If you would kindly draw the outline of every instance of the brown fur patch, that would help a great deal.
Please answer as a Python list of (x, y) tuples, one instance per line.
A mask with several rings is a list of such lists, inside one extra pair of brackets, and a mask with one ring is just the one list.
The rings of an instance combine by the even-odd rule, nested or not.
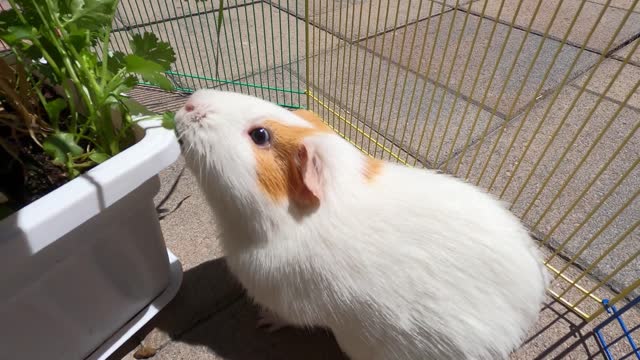
[[(267, 148), (255, 146), (254, 151), (256, 158), (257, 173), (259, 185), (264, 192), (272, 199), (276, 201), (281, 201), (288, 198), (304, 206), (311, 205), (313, 195), (308, 193), (297, 162), (297, 157), (300, 146), (304, 138), (321, 133), (333, 133), (332, 129), (328, 126), (313, 112), (301, 109), (293, 112), (313, 125), (310, 128), (283, 124), (274, 120), (266, 120), (263, 125), (271, 134), (271, 146)], [(380, 160), (368, 157), (365, 159), (364, 176), (367, 181), (372, 181), (381, 173), (384, 163)]]
[(372, 182), (381, 172), (383, 168), (384, 162), (381, 160), (373, 158), (369, 156), (366, 156), (364, 170), (364, 176), (367, 181)]
[(295, 161), (299, 147), (305, 137), (318, 133), (318, 129), (314, 128), (299, 127), (283, 124), (277, 121), (268, 120), (263, 124), (270, 133), (272, 142), (270, 148), (265, 148), (255, 147), (255, 151), (257, 163), (257, 174), (259, 183), (263, 191), (271, 198), (277, 201), (282, 200), (287, 197), (294, 198), (300, 197), (303, 185), (303, 181)]
[[(317, 114), (312, 111), (304, 109), (298, 109), (293, 112), (300, 117), (312, 124), (316, 128), (322, 131), (333, 132), (333, 131)], [(365, 160), (364, 176), (367, 181), (372, 181), (379, 175), (382, 170), (384, 163), (383, 161), (367, 156)]]

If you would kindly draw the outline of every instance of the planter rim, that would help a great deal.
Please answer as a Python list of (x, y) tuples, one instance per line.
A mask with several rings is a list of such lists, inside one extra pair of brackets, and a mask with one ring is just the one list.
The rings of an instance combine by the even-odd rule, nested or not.
[(162, 127), (161, 120), (139, 120), (136, 124), (144, 134), (139, 141), (111, 158), (56, 189), (4, 219), (0, 223), (0, 252), (10, 251), (2, 248), (10, 245), (12, 239), (21, 238), (27, 242), (32, 254), (37, 252), (75, 228), (125, 196), (177, 160), (181, 151), (174, 132)]

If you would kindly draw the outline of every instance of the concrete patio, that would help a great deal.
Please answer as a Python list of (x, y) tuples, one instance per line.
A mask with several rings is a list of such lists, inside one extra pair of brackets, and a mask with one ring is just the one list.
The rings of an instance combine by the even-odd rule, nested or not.
[[(398, 155), (426, 167), (439, 167), (453, 172), (456, 162), (469, 179), (513, 201), (521, 185), (524, 189), (511, 209), (541, 238), (549, 238), (553, 247), (572, 234), (576, 239), (562, 253), (570, 258), (596, 232), (598, 237), (577, 262), (587, 265), (640, 217), (640, 167), (633, 165), (640, 156), (640, 134), (636, 131), (640, 116), (640, 3), (636, 2), (624, 26), (617, 28), (633, 1), (613, 0), (598, 22), (605, 0), (542, 0), (542, 9), (532, 22), (538, 0), (524, 0), (518, 17), (513, 17), (518, 1), (507, 1), (501, 12), (496, 1), (424, 1), (420, 11), (388, 14), (397, 23), (347, 28), (331, 25), (338, 16), (359, 19), (364, 13), (377, 11), (377, 1), (327, 1), (310, 9), (314, 45), (310, 50), (311, 78), (305, 78), (304, 39), (295, 39), (289, 34), (304, 28), (304, 0), (262, 1), (236, 0), (225, 11), (237, 39), (244, 39), (241, 52), (223, 54), (230, 60), (221, 65), (220, 76), (242, 82), (262, 83), (281, 88), (312, 88), (317, 96), (370, 135), (384, 133), (387, 144)], [(271, 334), (256, 328), (257, 311), (226, 269), (215, 224), (193, 177), (181, 159), (161, 174), (162, 188), (156, 199), (167, 246), (180, 258), (184, 269), (184, 282), (177, 296), (155, 319), (109, 359), (151, 358), (156, 359), (344, 359), (331, 335), (322, 331), (287, 329)], [(605, 359), (591, 329), (607, 317), (603, 315), (587, 324), (561, 304), (548, 297), (539, 320), (523, 347), (514, 353), (511, 359)], [(209, 44), (214, 40), (211, 33), (200, 33), (198, 28), (190, 28), (186, 19), (196, 19), (201, 24), (214, 24), (216, 1), (199, 6), (200, 14), (192, 16), (197, 3), (193, 0), (153, 13), (136, 11), (142, 0), (130, 0), (122, 3), (120, 13), (137, 14), (136, 23), (148, 22), (143, 28), (171, 41), (178, 54), (177, 72), (213, 76), (207, 46), (196, 46), (199, 56), (189, 58), (190, 41)], [(640, 250), (640, 231), (635, 227), (617, 249), (594, 269), (593, 276), (581, 281), (588, 289), (626, 257)], [(175, 110), (185, 102), (185, 96), (143, 87), (134, 90), (133, 96), (156, 111)], [(640, 278), (640, 259), (635, 260), (611, 280), (610, 287), (619, 290)], [(406, 130), (417, 125), (408, 121), (390, 134), (388, 124), (399, 119), (413, 119), (437, 140), (427, 152), (425, 143), (418, 147), (419, 134)], [(306, 104), (304, 95), (252, 89), (253, 93), (282, 104)], [(274, 19), (282, 26), (265, 36), (241, 31), (239, 24), (248, 19), (257, 28)], [(176, 78), (180, 86), (192, 88), (216, 86), (233, 91), (239, 88), (202, 79)], [(382, 89), (377, 104), (353, 93), (353, 83)], [(596, 138), (600, 140), (581, 170), (574, 173), (560, 197), (554, 196)], [(393, 37), (415, 39), (415, 43), (433, 44), (426, 57), (410, 56), (412, 49), (406, 41), (390, 41)], [(594, 215), (585, 220), (586, 215), (628, 168), (632, 170)], [(410, 92), (413, 88), (427, 100), (417, 107), (390, 85), (397, 81)], [(343, 133), (350, 134), (352, 130), (324, 108), (313, 108)], [(629, 329), (640, 329), (640, 308), (624, 314)], [(445, 42), (437, 33), (450, 34), (450, 43), (461, 43), (457, 56), (443, 50)], [(239, 65), (243, 52), (261, 54), (258, 62), (245, 68)], [(622, 339), (611, 348), (617, 359), (628, 354), (632, 349)], [(608, 341), (620, 338), (619, 326), (614, 322), (604, 329)], [(557, 176), (550, 176), (547, 191), (535, 193), (558, 161)], [(525, 179), (540, 155), (542, 167), (526, 186)], [(580, 193), (602, 167), (607, 167), (589, 192)], [(455, 135), (434, 119), (451, 119), (451, 128), (460, 129), (460, 137)], [(607, 286), (596, 291), (601, 298), (615, 295)], [(548, 26), (556, 6), (563, 15)], [(354, 142), (366, 146), (368, 140), (354, 133)], [(569, 22), (579, 11), (580, 16), (568, 34)], [(557, 128), (557, 141), (544, 150)], [(560, 158), (566, 144), (574, 140), (575, 144)], [(488, 46), (490, 50), (484, 62), (480, 50)], [(506, 156), (503, 165), (499, 156), (489, 157), (491, 151)], [(406, 9), (410, 1), (400, 0), (399, 8)], [(121, 15), (123, 26), (134, 24)], [(576, 131), (588, 120), (584, 133)], [(436, 143), (445, 150), (438, 157)], [(615, 212), (631, 200), (623, 213)], [(553, 209), (540, 219), (545, 207)], [(477, 164), (470, 164), (477, 150)], [(640, 331), (635, 331), (636, 342), (640, 341)], [(496, 80), (490, 80), (494, 65)], [(609, 157), (620, 147), (619, 156)], [(620, 67), (620, 75), (609, 83)], [(579, 49), (590, 34), (584, 50)], [(513, 63), (512, 77), (506, 79)], [(627, 144), (621, 140), (631, 133)], [(469, 125), (476, 118), (477, 128)], [(522, 56), (515, 58), (520, 46)], [(505, 86), (504, 96), (497, 96)], [(382, 152), (377, 157), (390, 158)], [(580, 89), (588, 81), (585, 92)], [(607, 223), (606, 231), (598, 232)]]

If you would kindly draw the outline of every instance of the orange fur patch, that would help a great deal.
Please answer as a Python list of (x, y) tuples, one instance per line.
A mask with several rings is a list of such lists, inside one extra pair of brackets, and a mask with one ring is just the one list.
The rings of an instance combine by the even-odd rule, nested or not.
[(300, 192), (303, 185), (303, 181), (294, 161), (301, 143), (304, 138), (319, 132), (317, 128), (297, 127), (283, 124), (277, 121), (268, 120), (263, 124), (271, 134), (272, 142), (270, 148), (264, 148), (256, 147), (255, 151), (257, 162), (258, 181), (263, 191), (270, 197), (275, 200), (281, 200), (287, 197), (296, 198), (300, 196)]
[(332, 132), (333, 130), (315, 113), (309, 110), (303, 109), (298, 109), (293, 111), (293, 113), (307, 121), (313, 126), (318, 129), (322, 131)]
[(369, 156), (366, 156), (364, 171), (364, 175), (366, 180), (370, 182), (372, 181), (381, 173), (384, 163), (382, 160), (376, 159)]
[[(305, 192), (305, 185), (296, 160), (300, 145), (305, 137), (321, 133), (333, 133), (332, 129), (322, 121), (320, 117), (308, 110), (299, 109), (293, 112), (310, 123), (312, 127), (293, 126), (284, 124), (275, 120), (267, 120), (262, 124), (271, 134), (271, 146), (267, 148), (255, 147), (254, 152), (256, 156), (257, 175), (260, 187), (269, 197), (276, 201), (280, 201), (288, 198), (308, 206), (309, 194)], [(367, 156), (365, 160), (364, 176), (367, 181), (372, 181), (379, 175), (385, 162)]]

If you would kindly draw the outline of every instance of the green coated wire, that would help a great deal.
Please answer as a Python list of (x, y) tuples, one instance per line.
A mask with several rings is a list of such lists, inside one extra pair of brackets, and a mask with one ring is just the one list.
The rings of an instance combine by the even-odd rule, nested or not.
[[(277, 63), (276, 57), (275, 42), (275, 33), (273, 25), (274, 25), (273, 18), (273, 11), (271, 11), (271, 7), (269, 7), (270, 20), (271, 28), (271, 33), (272, 61), (273, 59), (272, 65), (267, 64), (266, 69), (266, 82), (268, 83), (270, 82), (269, 73), (269, 68)], [(263, 33), (263, 37), (265, 38), (265, 46), (267, 43), (266, 38), (266, 26), (264, 10), (267, 5), (261, 6), (262, 20), (265, 27)], [(274, 70), (274, 83), (277, 88), (277, 75)], [(276, 102), (279, 102), (278, 92), (275, 92)], [(265, 47), (265, 56), (267, 52), (268, 52), (266, 46)], [(271, 98), (271, 94), (269, 94), (269, 101)], [(262, 77), (259, 78), (262, 80)]]
[[(129, 18), (128, 12), (124, 10), (124, 16), (126, 17), (126, 21), (128, 25), (132, 25), (132, 22)], [(131, 32), (136, 31), (141, 36), (143, 32), (143, 28), (139, 27), (137, 27)], [(135, 4), (138, 13), (142, 15), (142, 13), (139, 6), (137, 2)], [(144, 10), (145, 14), (149, 19), (151, 18), (146, 8)], [(150, 28), (153, 32), (153, 28), (151, 25)], [(158, 29), (159, 31), (159, 26)], [(122, 49), (125, 50), (127, 49)]]
[[(213, 68), (211, 65), (209, 53), (209, 46), (204, 46), (205, 56), (209, 70)], [(200, 15), (197, 15), (198, 19), (200, 23), (200, 31), (204, 38), (205, 31), (204, 27), (202, 24), (202, 19)], [(191, 7), (188, 1), (187, 3), (186, 1), (189, 14), (193, 14)], [(197, 14), (200, 14), (200, 11), (198, 3), (196, 1), (196, 6)], [(192, 28), (194, 28), (194, 35), (195, 33), (195, 21), (191, 20)], [(200, 47), (198, 47), (198, 54), (200, 57), (200, 59), (202, 59), (202, 55), (200, 52)], [(206, 15), (205, 18), (207, 18)]]
[[(240, 48), (241, 52), (243, 68), (244, 70), (244, 74), (248, 74), (247, 65), (244, 48), (242, 45)], [(239, 63), (237, 53), (236, 46), (232, 46), (234, 50), (234, 54), (237, 71), (240, 77), (240, 68), (238, 64)], [(232, 40), (233, 38), (233, 30), (234, 32), (233, 22), (229, 22), (230, 26), (229, 24)], [(242, 31), (242, 27), (238, 24), (238, 32), (241, 39), (243, 38)], [(236, 7), (236, 16), (239, 20), (240, 16), (239, 9), (240, 8)], [(225, 39), (228, 47), (228, 39), (226, 36), (226, 25), (225, 28)], [(257, 90), (253, 87), (254, 95), (257, 94)], [(247, 32), (247, 37), (251, 36)], [(245, 15), (246, 13), (246, 6), (245, 8)], [(251, 50), (250, 46), (248, 50)], [(242, 90), (242, 87), (239, 88)], [(251, 60), (251, 55), (250, 58)]]
[(259, 89), (270, 90), (288, 93), (299, 94), (303, 94), (306, 92), (303, 90), (282, 88), (265, 85), (261, 85), (253, 83), (231, 80), (220, 79), (209, 77), (191, 74), (180, 73), (171, 71), (166, 72), (166, 74), (175, 76), (205, 80), (209, 81), (222, 83), (227, 84), (233, 84)]
[[(191, 55), (195, 53), (192, 41), (192, 36), (187, 35), (187, 40), (190, 50)], [(189, 70), (192, 74), (197, 72), (192, 68), (192, 65), (195, 66), (192, 61), (188, 61)], [(184, 37), (182, 29), (180, 26), (178, 26), (179, 34), (183, 41), (184, 44)], [(176, 7), (175, 2), (171, 2), (173, 6), (176, 15), (178, 11)], [(190, 21), (193, 32), (195, 33), (195, 27), (192, 20)], [(202, 57), (200, 51), (200, 47), (197, 47), (198, 51), (198, 55), (201, 60)], [(183, 21), (186, 27), (187, 25), (188, 27), (187, 18), (183, 18)], [(202, 81), (199, 81), (199, 86), (204, 87)]]
[[(214, 77), (219, 77), (219, 68), (221, 65), (222, 60), (219, 55), (220, 55), (220, 36), (222, 24), (223, 19), (224, 1), (220, 0), (217, 20), (216, 22), (216, 18), (213, 19), (216, 30), (216, 42), (214, 60), (215, 68), (215, 72)], [(213, 35), (211, 32), (211, 28), (208, 15), (205, 12), (204, 17), (206, 21), (207, 27), (209, 30), (209, 36), (210, 40), (213, 40)], [(228, 78), (224, 64), (222, 62), (222, 73), (224, 78)], [(207, 54), (207, 63), (211, 69), (211, 65), (207, 49), (209, 47), (204, 47)], [(201, 18), (204, 15), (199, 15), (200, 23), (202, 29), (202, 21)], [(204, 35), (204, 29), (202, 31)], [(235, 84), (234, 86), (234, 92), (235, 90)], [(229, 54), (231, 52), (226, 52)]]
[(223, 25), (224, 18), (223, 14), (224, 16), (223, 10), (224, 12), (224, 0), (219, 0), (218, 20), (216, 24), (216, 28), (217, 34), (220, 34), (221, 29)]
[[(260, 53), (260, 49), (258, 42), (258, 36), (257, 27), (254, 27), (254, 32), (256, 44), (258, 44), (256, 47), (256, 51), (258, 60), (258, 70), (257, 74), (261, 79), (260, 62), (261, 58)], [(253, 22), (256, 23), (257, 19), (255, 11), (255, 7), (252, 6)], [(255, 78), (256, 74), (252, 59), (252, 78)], [(265, 98), (264, 89), (261, 89), (261, 96), (263, 99)], [(249, 26), (248, 15), (247, 17), (247, 23), (246, 21), (247, 31)], [(250, 52), (250, 56), (253, 60), (253, 56), (251, 56), (251, 42), (249, 45)], [(247, 13), (246, 6), (245, 8), (245, 13)], [(265, 44), (266, 42), (266, 36), (265, 38)], [(263, 23), (264, 25), (264, 20)]]
[[(170, 33), (173, 34), (174, 42), (175, 45), (175, 39), (176, 41), (174, 23), (173, 21), (169, 23), (172, 32), (169, 32), (166, 22), (163, 22), (164, 29), (168, 37)], [(178, 54), (177, 59), (180, 63), (180, 68), (182, 69), (186, 69), (186, 66), (184, 64), (183, 57), (179, 55)], [(167, 2), (166, 1), (164, 2), (166, 9), (168, 15), (170, 13), (169, 8)], [(192, 85), (195, 89), (195, 83), (194, 79), (191, 79)], [(159, 5), (158, 8), (160, 12), (161, 18), (162, 16), (162, 9)], [(146, 12), (148, 7), (144, 7)]]
[[(217, 67), (221, 62), (221, 46), (220, 42), (221, 38), (220, 34), (224, 29), (224, 37), (226, 48), (226, 52), (228, 57), (230, 58), (231, 52), (229, 47), (229, 43), (227, 31), (227, 26), (223, 24), (224, 18), (224, 4), (222, 0), (219, 2), (222, 6), (219, 10), (219, 12), (217, 21), (214, 19), (217, 31), (216, 35), (217, 39), (216, 55), (215, 60)], [(240, 70), (236, 47), (234, 45), (233, 50), (234, 54), (234, 58), (236, 61), (230, 61), (231, 64), (234, 63), (235, 62), (236, 66), (237, 73), (239, 76)], [(229, 69), (231, 75), (226, 78), (233, 78), (233, 66), (230, 64)], [(233, 91), (237, 91), (236, 84), (232, 84), (233, 86)], [(223, 74), (226, 74), (226, 69), (222, 63), (223, 69)], [(231, 15), (231, 10), (227, 10), (230, 17)], [(214, 77), (218, 77), (217, 73)], [(216, 73), (218, 70), (216, 67)]]
[[(290, 67), (292, 63), (291, 52), (293, 47), (290, 46), (292, 38), (291, 33), (291, 27), (290, 20), (291, 16), (286, 15), (287, 17), (287, 25), (288, 33), (287, 31), (288, 59), (288, 63)], [(292, 76), (289, 72), (289, 88), (293, 88), (293, 83)], [(280, 32), (282, 35), (281, 21), (282, 21), (280, 16)], [(298, 25), (296, 20), (296, 31), (297, 33)], [(287, 9), (289, 6), (289, 0), (287, 0)], [(284, 76), (283, 78), (283, 86), (285, 85)], [(294, 101), (292, 96), (290, 101)], [(297, 48), (298, 43), (294, 44)], [(282, 58), (282, 62), (284, 62), (284, 58)], [(284, 68), (283, 70), (283, 77), (284, 75)], [(279, 4), (281, 0), (278, 0)], [(283, 55), (281, 52), (281, 58)]]
[[(278, 11), (277, 15), (279, 32), (281, 38), (280, 55), (280, 65), (283, 65), (285, 61), (284, 58), (284, 41), (285, 35), (282, 29), (282, 19), (283, 13), (288, 17), (290, 17), (284, 13), (280, 12), (282, 11)], [(282, 87), (286, 87), (286, 80), (284, 76), (284, 71), (282, 71), (282, 77), (281, 79)], [(274, 69), (275, 76), (275, 80), (274, 84), (277, 86), (278, 84), (278, 80), (277, 82), (278, 76)], [(290, 36), (287, 36), (287, 46), (290, 42)], [(288, 97), (284, 96), (285, 102)], [(271, 12), (271, 16), (273, 16), (273, 12)], [(290, 83), (289, 88), (292, 87)]]
[[(308, 52), (310, 39), (308, 37), (308, 0), (305, 0), (305, 62), (308, 57)], [(300, 89), (300, 62), (298, 59), (296, 62), (296, 74), (297, 84), (298, 84), (297, 88)], [(296, 30), (295, 34), (296, 38), (296, 44), (299, 44), (299, 33), (297, 23), (296, 25)], [(294, 0), (296, 12), (298, 15), (298, 1)], [(307, 107), (311, 106), (310, 105), (308, 96), (305, 96), (306, 100)], [(310, 81), (307, 70), (307, 74), (306, 79), (307, 83)], [(298, 93), (298, 103), (301, 103), (301, 97)], [(300, 56), (298, 51), (296, 55), (299, 60)], [(289, 48), (289, 54), (291, 57), (291, 51)], [(289, 0), (287, 0), (287, 7), (289, 4)], [(287, 17), (289, 21), (291, 17)]]
[[(305, 109), (305, 107), (297, 104), (277, 103), (276, 102), (277, 105), (289, 108), (296, 109)], [(193, 93), (195, 90), (191, 88), (178, 87), (174, 88), (178, 91), (186, 93)], [(143, 82), (139, 82), (139, 84), (145, 85), (150, 87), (159, 88), (158, 86), (151, 83), (142, 81)]]

